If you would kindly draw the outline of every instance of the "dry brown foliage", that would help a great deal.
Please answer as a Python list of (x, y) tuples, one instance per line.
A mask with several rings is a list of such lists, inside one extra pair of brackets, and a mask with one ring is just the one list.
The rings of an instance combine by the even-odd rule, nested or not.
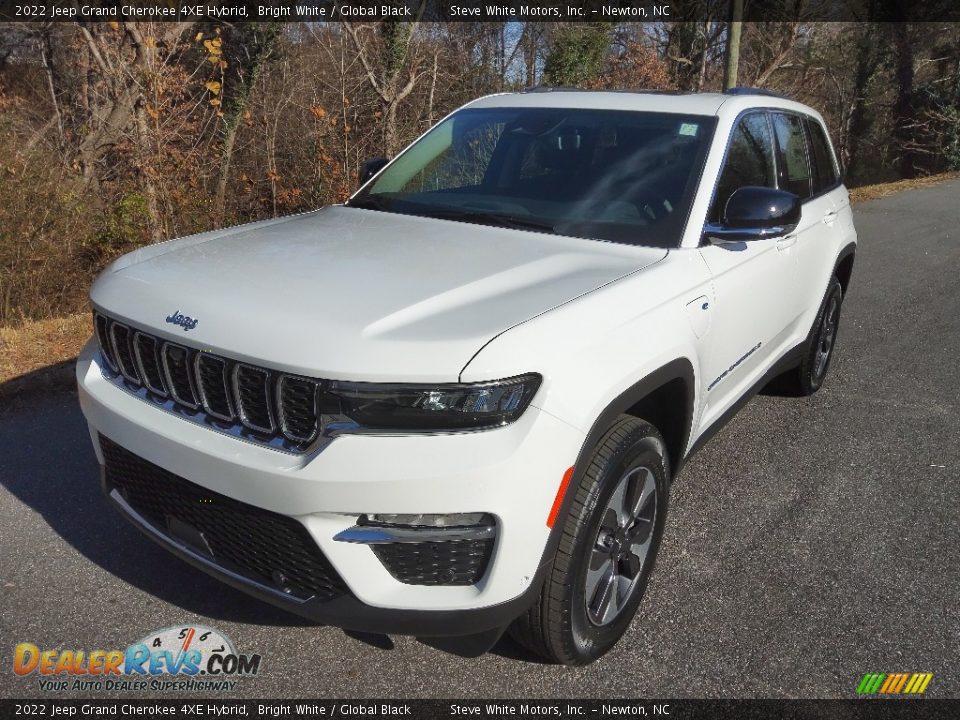
[[(12, 24), (0, 31), (0, 326), (82, 311), (91, 279), (111, 259), (148, 242), (342, 202), (355, 188), (361, 163), (402, 147), (450, 111), (477, 96), (539, 84), (549, 59), (572, 37), (560, 23), (309, 24), (103, 23)], [(786, 15), (781, 22), (747, 24), (742, 37), (740, 82), (775, 89), (820, 109), (829, 124), (849, 185), (940, 171), (960, 163), (960, 139), (950, 113), (937, 104), (960, 79), (960, 23), (912, 26), (893, 39), (889, 23), (806, 23)], [(714, 15), (691, 22), (597, 24), (590, 35), (609, 45), (581, 85), (600, 89), (668, 89), (715, 91), (721, 88), (726, 18)], [(908, 99), (922, 90), (925, 103), (910, 124)], [(916, 70), (909, 87), (903, 68)]]

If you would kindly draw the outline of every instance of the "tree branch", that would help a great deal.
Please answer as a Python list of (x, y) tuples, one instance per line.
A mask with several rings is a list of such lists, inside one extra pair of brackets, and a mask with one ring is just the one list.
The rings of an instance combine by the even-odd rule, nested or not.
[(79, 28), (86, 39), (89, 50), (100, 68), (105, 75), (112, 74), (113, 68), (105, 59), (98, 49), (95, 39), (87, 28), (85, 24), (79, 24)]
[(361, 61), (370, 83), (375, 92), (385, 101), (389, 101), (378, 82), (374, 71), (368, 59), (364, 48), (352, 23), (343, 23), (342, 25), (347, 31), (350, 36), (357, 51), (357, 55)]

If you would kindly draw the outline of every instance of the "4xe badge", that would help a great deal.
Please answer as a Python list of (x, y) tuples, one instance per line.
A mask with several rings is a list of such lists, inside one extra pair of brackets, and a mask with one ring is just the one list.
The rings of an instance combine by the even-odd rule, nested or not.
[(123, 650), (42, 650), (34, 643), (20, 643), (15, 647), (13, 669), (20, 676), (38, 675), (39, 689), (45, 691), (213, 691), (234, 690), (240, 677), (256, 676), (259, 671), (262, 657), (258, 654), (240, 654), (226, 635), (214, 629), (201, 626), (173, 626), (154, 632)]

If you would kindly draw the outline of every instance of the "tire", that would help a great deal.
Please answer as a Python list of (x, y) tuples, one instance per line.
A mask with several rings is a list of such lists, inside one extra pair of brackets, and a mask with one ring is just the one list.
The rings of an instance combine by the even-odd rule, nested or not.
[(837, 277), (832, 277), (810, 333), (799, 367), (786, 376), (787, 386), (794, 395), (809, 396), (819, 390), (827, 374), (832, 359), (838, 333), (842, 300), (842, 287)]
[[(575, 494), (570, 511), (562, 521), (560, 544), (547, 570), (543, 587), (532, 607), (512, 624), (510, 632), (514, 639), (531, 651), (551, 662), (568, 665), (586, 665), (609, 651), (626, 631), (641, 601), (661, 542), (668, 503), (670, 469), (664, 441), (656, 429), (646, 421), (622, 415), (599, 441), (578, 486), (567, 489)], [(608, 592), (613, 587), (616, 582), (617, 594)]]

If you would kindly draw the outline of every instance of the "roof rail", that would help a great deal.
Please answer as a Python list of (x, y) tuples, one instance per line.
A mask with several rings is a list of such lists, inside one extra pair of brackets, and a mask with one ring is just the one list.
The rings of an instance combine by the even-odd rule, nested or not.
[(731, 95), (755, 95), (773, 97), (784, 99), (789, 99), (788, 97), (780, 93), (763, 88), (741, 87), (737, 87), (724, 90), (724, 94)]
[(572, 87), (570, 86), (555, 86), (539, 85), (525, 88), (519, 91), (522, 94), (544, 93), (557, 92), (580, 92), (584, 93), (595, 92), (630, 94), (684, 95), (693, 94), (697, 94), (689, 91), (654, 89), (636, 88), (592, 89)]
[(565, 92), (580, 92), (584, 91), (583, 89), (570, 86), (560, 86), (539, 85), (523, 88), (520, 92), (525, 94), (534, 93)]

